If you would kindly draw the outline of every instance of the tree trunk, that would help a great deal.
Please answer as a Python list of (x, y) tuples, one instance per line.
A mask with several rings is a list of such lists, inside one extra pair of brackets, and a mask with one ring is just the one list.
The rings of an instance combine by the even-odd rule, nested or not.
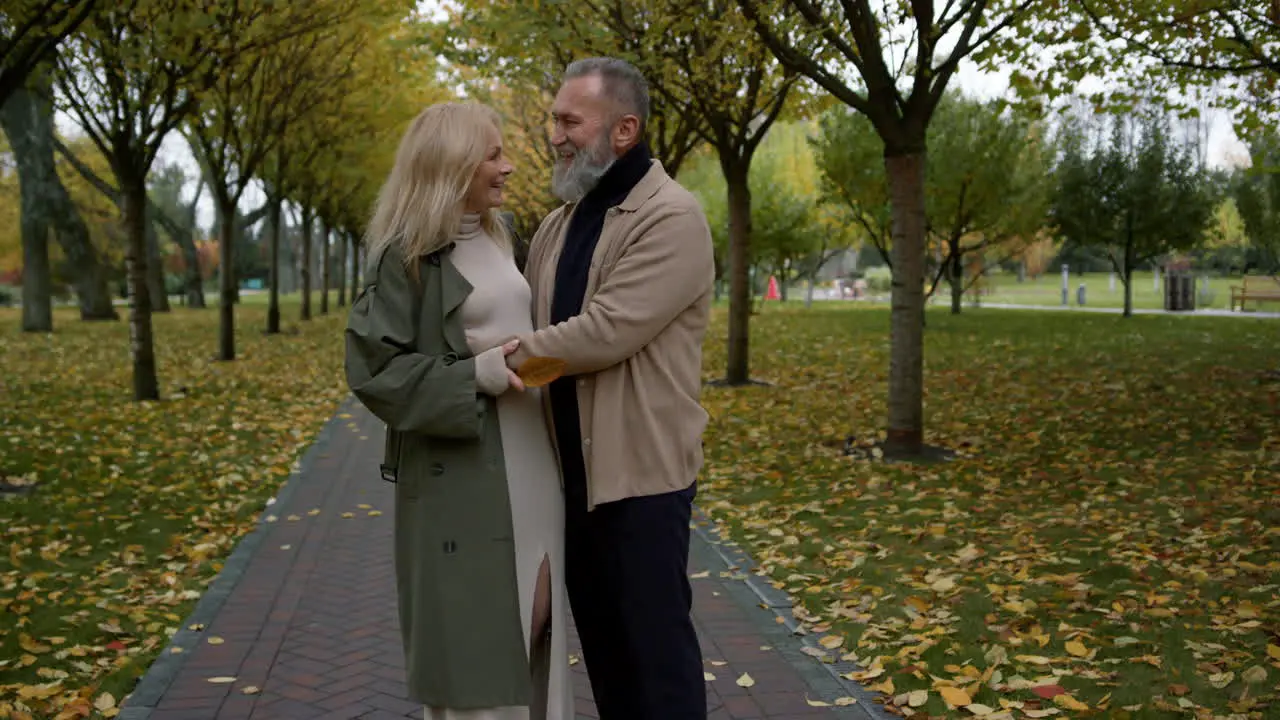
[(171, 311), (168, 297), (161, 257), (157, 224), (154, 218), (155, 209), (148, 202), (146, 225), (147, 255), (148, 281), (152, 304), (152, 312), (166, 313)]
[(1123, 308), (1123, 317), (1128, 318), (1132, 317), (1133, 313), (1133, 296), (1132, 283), (1133, 269), (1129, 265), (1126, 257), (1126, 266), (1123, 272), (1124, 297)]
[[(33, 194), (30, 201), (24, 200), (22, 213), (25, 226), (29, 212), (42, 216), (36, 223), (47, 228), (39, 232), (45, 255), (45, 270), (40, 269), (39, 250), (32, 266), (31, 311), (40, 314), (40, 293), (52, 294), (52, 278), (47, 259), (48, 228), (52, 227), (73, 274), (82, 320), (115, 320), (120, 318), (113, 305), (107, 269), (92, 241), (78, 211), (57, 174), (54, 156), (53, 106), (43, 98), (50, 88), (45, 84), (32, 90), (20, 89), (11, 96), (0, 113), (0, 120), (13, 150), (24, 195), (28, 190)], [(46, 290), (41, 290), (41, 272), (46, 278)], [(27, 291), (24, 284), (24, 309), (28, 304), (25, 295)]]
[(360, 262), (361, 256), (359, 238), (355, 233), (351, 233), (350, 237), (351, 249), (351, 296), (353, 304), (358, 294), (360, 275)]
[(351, 243), (349, 234), (344, 231), (337, 234), (338, 255), (337, 262), (337, 288), (338, 292), (337, 301), (337, 307), (346, 307), (346, 275), (345, 270), (347, 265), (348, 253), (348, 248)]
[(122, 178), (123, 212), (127, 242), (125, 260), (129, 299), (130, 352), (133, 365), (134, 398), (138, 401), (159, 400), (159, 389), (154, 349), (149, 278), (147, 267), (147, 197), (145, 176), (137, 178)]
[(184, 282), (187, 307), (192, 308), (207, 308), (203, 285), (203, 279), (200, 264), (199, 252), (189, 228), (183, 233), (170, 236), (178, 246), (183, 256), (184, 267)]
[(730, 282), (728, 352), (726, 383), (731, 386), (748, 384), (749, 380), (749, 327), (753, 293), (750, 282), (751, 256), (750, 248), (751, 226), (751, 202), (747, 163), (721, 159), (727, 186), (729, 225), (729, 267)]
[(304, 210), (302, 214), (302, 231), (301, 235), (302, 249), (301, 275), (302, 287), (301, 320), (306, 321), (311, 320), (311, 275), (312, 253), (312, 219), (310, 211)]
[(892, 213), (892, 277), (888, 421), (886, 451), (898, 456), (919, 456), (923, 445), (923, 341), (925, 234), (925, 198), (924, 187), (926, 154), (921, 151), (885, 157), (885, 165), (890, 185)]
[(964, 276), (962, 260), (962, 256), (953, 252), (949, 260), (948, 276), (951, 293), (951, 314), (957, 315), (962, 313), (962, 309), (964, 286)]
[(48, 243), (50, 228), (35, 189), (26, 190), (32, 184), (23, 182), (21, 189), (21, 237), (23, 262), (22, 277), (22, 302), (21, 327), (24, 332), (53, 332), (52, 303), (52, 282)]
[(235, 202), (229, 197), (215, 195), (219, 205), (218, 211), (223, 220), (220, 224), (219, 252), (220, 256), (219, 293), (219, 345), (218, 360), (223, 361), (233, 361), (235, 357), (234, 316), (234, 306), (237, 301), (234, 245), (236, 237)]
[(811, 309), (814, 298), (816, 281), (814, 276), (810, 275), (807, 279), (805, 302), (806, 309)]
[(331, 285), (331, 256), (330, 229), (327, 222), (321, 220), (321, 281), (322, 291), (320, 301), (320, 315), (327, 315), (329, 311), (329, 293)]
[(50, 179), (52, 164), (51, 149), (48, 167), (41, 167), (38, 140), (38, 127), (41, 115), (40, 106), (44, 104), (31, 91), (18, 87), (3, 106), (0, 120), (13, 148), (17, 165), (20, 190), (20, 226), (22, 253), (22, 300), (21, 329), (26, 332), (52, 332), (52, 274), (48, 242), (50, 227), (49, 209), (44, 202), (44, 190)]
[(280, 281), (280, 270), (281, 200), (277, 198), (268, 198), (269, 207), (268, 220), (269, 266), (270, 270), (269, 281), (269, 305), (266, 333), (271, 334), (276, 334), (280, 332), (280, 312), (279, 303)]

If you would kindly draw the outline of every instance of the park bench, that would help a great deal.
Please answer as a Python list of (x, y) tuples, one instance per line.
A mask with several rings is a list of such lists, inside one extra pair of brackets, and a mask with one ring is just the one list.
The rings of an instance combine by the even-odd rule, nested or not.
[(1229, 309), (1235, 311), (1238, 302), (1240, 310), (1244, 311), (1244, 304), (1246, 300), (1252, 300), (1259, 303), (1264, 302), (1280, 302), (1280, 277), (1274, 276), (1251, 276), (1245, 275), (1241, 286), (1231, 286), (1231, 296)]

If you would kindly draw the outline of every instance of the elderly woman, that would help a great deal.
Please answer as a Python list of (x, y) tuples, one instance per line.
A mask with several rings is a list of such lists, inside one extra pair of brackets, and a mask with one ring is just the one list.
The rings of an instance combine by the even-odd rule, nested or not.
[(537, 388), (527, 388), (505, 362), (518, 343), (503, 340), (532, 332), (530, 288), (514, 263), (508, 234), (498, 216), (505, 179), (514, 170), (505, 157), (497, 114), (483, 105), (446, 103), (426, 108), (406, 131), (364, 237), (370, 251), (366, 284), (351, 308), (346, 334), (346, 376), (353, 393), (388, 426), (383, 476), (396, 483), (395, 548), (399, 608), (411, 698), (424, 703), (426, 720), (571, 720), (574, 714), (568, 674), (563, 569), (563, 503), (560, 476)]

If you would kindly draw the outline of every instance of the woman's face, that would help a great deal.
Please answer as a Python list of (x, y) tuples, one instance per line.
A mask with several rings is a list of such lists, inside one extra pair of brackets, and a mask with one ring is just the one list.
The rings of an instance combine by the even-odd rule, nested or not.
[(503, 202), (503, 188), (508, 175), (515, 170), (503, 153), (501, 134), (494, 128), (490, 135), (489, 143), (483, 160), (476, 170), (467, 195), (464, 209), (468, 212), (479, 212), (501, 206)]

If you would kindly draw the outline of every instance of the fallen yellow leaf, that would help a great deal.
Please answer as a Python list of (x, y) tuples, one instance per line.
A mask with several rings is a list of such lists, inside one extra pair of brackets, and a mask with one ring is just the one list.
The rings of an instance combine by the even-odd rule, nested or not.
[(964, 707), (972, 704), (972, 700), (967, 692), (959, 687), (942, 687), (937, 689), (945, 702), (952, 708), (959, 707)]

